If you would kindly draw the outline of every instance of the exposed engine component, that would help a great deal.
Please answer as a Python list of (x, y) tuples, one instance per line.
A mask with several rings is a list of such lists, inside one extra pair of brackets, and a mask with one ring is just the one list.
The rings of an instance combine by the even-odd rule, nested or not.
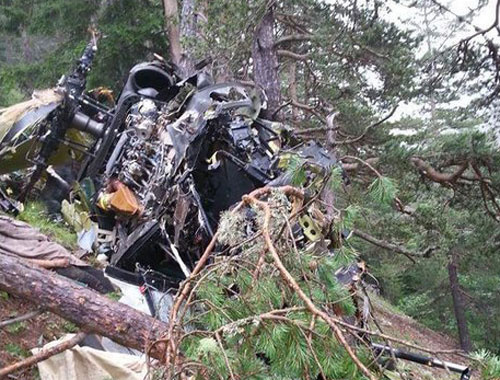
[(159, 127), (156, 123), (159, 113), (158, 109), (154, 101), (150, 99), (143, 99), (132, 106), (125, 122), (125, 127), (108, 163), (106, 172), (106, 176), (116, 179), (134, 191), (145, 212), (150, 215), (151, 210), (150, 205), (155, 199), (154, 195), (149, 191), (153, 186), (153, 182), (163, 170), (164, 154), (165, 149), (159, 138)]

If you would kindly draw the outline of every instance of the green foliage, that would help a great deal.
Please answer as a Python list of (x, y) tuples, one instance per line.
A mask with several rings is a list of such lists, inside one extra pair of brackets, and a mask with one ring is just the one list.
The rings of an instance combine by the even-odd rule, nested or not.
[(481, 350), (473, 353), (473, 358), (480, 362), (480, 366), (481, 378), (485, 380), (496, 380), (500, 378), (500, 357), (492, 354), (486, 350)]
[(106, 292), (106, 297), (114, 301), (118, 301), (121, 297), (122, 295), (120, 291), (115, 291), (107, 293)]
[(3, 346), (3, 350), (9, 354), (19, 359), (22, 359), (27, 357), (31, 355), (28, 351), (24, 349), (20, 346), (14, 343), (8, 343)]
[(7, 326), (6, 329), (9, 333), (14, 334), (18, 334), (22, 332), (26, 329), (26, 322), (17, 322)]
[(290, 155), (288, 160), (287, 171), (291, 177), (291, 181), (294, 186), (300, 186), (305, 183), (307, 179), (307, 175), (306, 170), (304, 166), (305, 162), (303, 159), (296, 155)]
[(73, 323), (69, 321), (64, 321), (62, 325), (62, 329), (67, 333), (75, 333), (79, 330), (77, 326)]
[(0, 291), (0, 299), (5, 300), (3, 301), (7, 301), (9, 299), (9, 295), (8, 293), (4, 291)]
[(374, 201), (381, 204), (385, 204), (389, 205), (395, 198), (397, 193), (397, 189), (395, 185), (392, 180), (386, 177), (377, 177), (368, 188), (371, 196)]
[(351, 204), (343, 210), (344, 212), (343, 217), (340, 222), (338, 229), (341, 231), (346, 229), (351, 230), (359, 219), (361, 210), (359, 205), (353, 204)]
[(39, 228), (41, 232), (45, 234), (55, 241), (61, 244), (67, 248), (72, 249), (76, 247), (76, 234), (73, 233), (71, 229), (62, 224), (50, 220), (45, 206), (40, 202), (28, 202), (25, 206), (23, 211), (19, 214), (18, 218), (34, 227)]
[(328, 184), (330, 188), (334, 191), (340, 191), (343, 182), (343, 178), (342, 169), (338, 166), (334, 166), (331, 171), (330, 176), (329, 182)]
[[(232, 257), (216, 262), (202, 270), (189, 312), (186, 316), (184, 323), (196, 332), (185, 338), (182, 343), (182, 350), (188, 358), (205, 364), (208, 378), (229, 377), (229, 366), (235, 377), (249, 379), (268, 379), (272, 378), (291, 379), (303, 378), (306, 373), (312, 378), (317, 378), (321, 369), (330, 379), (364, 379), (346, 352), (341, 348), (329, 326), (320, 319), (316, 319), (314, 327), (310, 328), (312, 316), (301, 299), (290, 288), (276, 269), (270, 256), (265, 254), (257, 279), (255, 271), (263, 250), (262, 237), (255, 237), (252, 246), (259, 249), (240, 249)], [(322, 308), (340, 310), (344, 316), (354, 316), (355, 308), (350, 291), (338, 282), (335, 276), (336, 271), (354, 259), (354, 251), (342, 246), (333, 256), (327, 249), (301, 250), (290, 249), (283, 238), (274, 241), (281, 254), (283, 264), (314, 303)], [(219, 232), (224, 238), (225, 246), (235, 246), (242, 238), (230, 239), (238, 235), (234, 226), (246, 232), (248, 226), (261, 224), (262, 214), (258, 212), (249, 220), (246, 211), (241, 211), (242, 221), (234, 222), (238, 217), (230, 213), (223, 214)], [(276, 236), (284, 220), (284, 216), (291, 212), (291, 202), (278, 191), (268, 199), (273, 211), (270, 228)], [(369, 361), (368, 353), (361, 349), (357, 351), (363, 360)], [(285, 312), (275, 312), (284, 308)], [(224, 230), (230, 228), (231, 234)]]

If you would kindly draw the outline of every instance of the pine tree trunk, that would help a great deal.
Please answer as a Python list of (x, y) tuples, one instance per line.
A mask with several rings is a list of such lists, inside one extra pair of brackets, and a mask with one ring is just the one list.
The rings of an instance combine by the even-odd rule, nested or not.
[[(288, 89), (289, 91), (289, 97), (292, 102), (292, 104), (298, 102), (297, 91), (297, 87), (296, 74), (297, 64), (295, 60), (290, 60), (289, 67), (289, 85)], [(292, 122), (293, 124), (297, 123), (299, 119), (299, 115), (298, 108), (292, 105)]]
[(182, 5), (180, 25), (180, 37), (182, 41), (186, 41), (188, 46), (183, 45), (183, 53), (181, 59), (181, 67), (187, 76), (194, 72), (194, 59), (188, 45), (193, 44), (193, 43), (197, 36), (197, 24), (195, 12), (195, 0), (183, 0)]
[[(14, 295), (30, 301), (46, 310), (58, 315), (76, 324), (86, 332), (92, 332), (105, 336), (122, 345), (144, 351), (150, 343), (159, 338), (161, 333), (167, 330), (168, 325), (132, 308), (112, 300), (61, 276), (47, 270), (36, 268), (18, 259), (0, 254), (0, 289)], [(153, 358), (162, 359), (161, 351), (153, 350), (150, 354)]]
[(454, 312), (457, 323), (460, 345), (465, 352), (469, 352), (472, 350), (472, 346), (466, 319), (464, 307), (465, 307), (461, 293), (458, 279), (456, 254), (452, 253), (449, 260), (448, 267), (450, 287), (453, 301)]
[(276, 118), (275, 114), (280, 105), (281, 97), (281, 93), (278, 72), (278, 57), (274, 45), (274, 16), (272, 8), (269, 8), (257, 27), (254, 36), (252, 51), (254, 78), (256, 85), (264, 90), (268, 99), (268, 106), (264, 113), (264, 117), (271, 119)]
[(181, 64), (182, 50), (180, 40), (179, 21), (178, 8), (177, 4), (177, 0), (163, 0), (165, 19), (166, 29), (169, 46), (169, 51), (170, 59), (174, 64), (179, 65)]

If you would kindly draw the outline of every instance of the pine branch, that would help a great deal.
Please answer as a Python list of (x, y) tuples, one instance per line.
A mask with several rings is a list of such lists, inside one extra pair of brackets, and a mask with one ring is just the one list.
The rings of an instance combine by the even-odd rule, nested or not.
[(352, 233), (357, 236), (366, 241), (379, 247), (393, 251), (404, 255), (414, 263), (416, 263), (415, 257), (421, 257), (424, 255), (410, 251), (405, 248), (395, 244), (382, 240), (378, 239), (367, 233), (353, 228)]

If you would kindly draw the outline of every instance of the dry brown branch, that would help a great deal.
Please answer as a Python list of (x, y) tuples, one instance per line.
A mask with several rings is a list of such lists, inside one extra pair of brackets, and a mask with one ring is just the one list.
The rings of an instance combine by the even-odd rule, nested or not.
[(20, 316), (13, 318), (0, 322), (0, 328), (2, 328), (10, 325), (16, 323), (25, 321), (35, 317), (43, 313), (43, 310), (35, 310)]
[(223, 354), (224, 360), (229, 372), (230, 376), (232, 380), (236, 380), (235, 379), (231, 366), (223, 345), (219, 334), (217, 333), (216, 332), (215, 336), (218, 344)]
[[(153, 342), (148, 349), (148, 353), (156, 347), (157, 345), (165, 342), (168, 343), (165, 355), (165, 359), (167, 363), (173, 365), (175, 368), (175, 354), (177, 350), (173, 337), (174, 335), (174, 330), (177, 320), (177, 315), (182, 304), (188, 295), (191, 287), (191, 281), (201, 270), (204, 266), (217, 242), (218, 232), (216, 232), (197, 264), (186, 281), (181, 286), (177, 297), (171, 310), (169, 319), (170, 323), (166, 334), (164, 334), (162, 338)], [(174, 356), (174, 362), (170, 363), (171, 356)]]
[[(359, 359), (350, 346), (339, 327), (327, 313), (317, 308), (310, 298), (306, 295), (298, 284), (288, 271), (282, 262), (279, 255), (274, 246), (269, 230), (269, 225), (271, 217), (271, 213), (269, 205), (265, 202), (259, 200), (251, 194), (243, 197), (244, 204), (253, 204), (263, 210), (265, 215), (262, 230), (263, 236), (267, 247), (273, 259), (275, 264), (287, 285), (302, 299), (306, 306), (313, 315), (316, 315), (325, 321), (333, 331), (338, 341), (342, 345), (361, 372), (371, 380), (376, 380), (376, 378), (365, 366)], [(284, 191), (284, 194), (303, 197), (303, 194), (297, 189), (292, 188), (294, 191), (289, 192)]]
[[(169, 319), (170, 323), (166, 333), (159, 339), (151, 343), (148, 349), (148, 352), (156, 348), (156, 346), (163, 343), (168, 343), (164, 357), (167, 365), (171, 365), (175, 369), (178, 363), (177, 362), (178, 345), (176, 343), (175, 334), (175, 329), (178, 325), (179, 320), (178, 316), (179, 310), (183, 302), (188, 298), (192, 291), (191, 288), (191, 283), (204, 267), (216, 244), (220, 232), (216, 232), (190, 275), (180, 287), (174, 304), (171, 310)], [(264, 187), (255, 190), (250, 194), (259, 197), (270, 192), (272, 188)], [(291, 186), (284, 186), (277, 189), (286, 192), (298, 192), (299, 190)], [(232, 211), (232, 213), (237, 213), (245, 204), (242, 200)]]
[(79, 343), (85, 338), (86, 334), (82, 332), (78, 333), (69, 339), (62, 342), (52, 347), (42, 350), (36, 354), (25, 359), (0, 369), (0, 379), (16, 371), (28, 368), (36, 364), (73, 347)]

